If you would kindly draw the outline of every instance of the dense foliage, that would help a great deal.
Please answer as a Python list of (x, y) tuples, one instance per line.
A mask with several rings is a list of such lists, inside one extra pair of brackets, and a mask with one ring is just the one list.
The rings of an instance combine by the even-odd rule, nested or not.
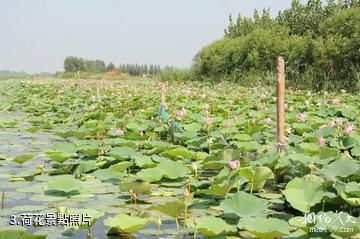
[[(233, 238), (262, 239), (325, 238), (329, 239), (360, 238), (360, 119), (359, 96), (343, 92), (321, 94), (304, 91), (293, 91), (287, 96), (286, 117), (287, 149), (280, 153), (277, 148), (275, 136), (276, 123), (275, 90), (268, 88), (243, 88), (239, 84), (223, 83), (211, 87), (208, 83), (188, 82), (172, 82), (164, 90), (166, 105), (159, 113), (162, 83), (153, 79), (112, 81), (81, 80), (80, 84), (71, 81), (55, 79), (51, 81), (42, 80), (6, 82), (0, 89), (0, 191), (4, 191), (0, 216), (0, 239), (17, 238), (144, 238), (205, 238), (220, 239)], [(55, 212), (91, 214), (91, 226), (86, 224), (50, 227), (32, 226), (29, 232), (36, 232), (37, 237), (28, 235), (17, 227), (7, 225), (12, 214), (21, 220), (21, 213), (45, 214)], [(176, 120), (180, 129), (174, 127), (173, 120)]]
[(229, 25), (225, 32), (225, 37), (203, 48), (194, 59), (193, 71), (197, 79), (214, 79), (229, 78), (233, 80), (256, 84), (260, 82), (272, 79), (267, 76), (274, 74), (275, 62), (277, 56), (281, 55), (285, 57), (287, 64), (287, 71), (289, 82), (292, 86), (320, 89), (346, 88), (350, 90), (360, 89), (360, 5), (360, 1), (341, 1), (337, 2), (329, 1), (325, 5), (319, 0), (310, 0), (305, 4), (301, 4), (298, 0), (294, 0), (290, 8), (280, 12), (276, 18), (270, 16), (269, 10), (264, 10), (262, 14), (255, 10), (253, 18), (244, 17), (239, 15), (235, 23), (231, 16)]
[(118, 68), (119, 71), (126, 73), (133, 76), (142, 76), (143, 74), (148, 75), (156, 75), (160, 73), (161, 73), (162, 69), (160, 65), (152, 64), (149, 65), (145, 64), (121, 64)]
[(123, 73), (126, 73), (132, 76), (152, 75), (156, 75), (161, 73), (162, 69), (161, 69), (160, 65), (150, 64), (151, 65), (143, 64), (122, 64), (117, 68), (111, 61), (107, 66), (103, 60), (86, 60), (82, 58), (78, 57), (68, 56), (64, 61), (64, 68), (65, 72), (75, 72), (80, 71), (94, 73), (98, 73), (109, 72), (115, 70), (117, 70)]

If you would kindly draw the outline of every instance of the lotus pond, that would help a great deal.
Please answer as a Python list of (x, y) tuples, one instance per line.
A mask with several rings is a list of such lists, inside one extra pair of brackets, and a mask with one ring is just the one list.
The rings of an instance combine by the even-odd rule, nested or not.
[[(276, 118), (276, 100), (274, 90), (267, 88), (244, 88), (231, 84), (210, 85), (203, 83), (169, 83), (164, 93), (166, 103), (161, 107), (161, 82), (155, 80), (97, 81), (45, 80), (13, 80), (0, 82), (0, 191), (1, 195), (0, 224), (0, 239), (47, 238), (265, 238), (360, 238), (359, 200), (360, 192), (360, 97), (343, 92), (333, 93), (315, 93), (303, 91), (288, 90), (286, 97), (286, 119), (287, 145), (283, 151), (279, 151), (275, 140)], [(88, 223), (80, 220), (75, 223), (60, 223), (59, 218), (51, 225), (41, 225), (36, 217), (55, 215), (87, 215)], [(30, 216), (30, 226), (26, 225), (24, 218)]]

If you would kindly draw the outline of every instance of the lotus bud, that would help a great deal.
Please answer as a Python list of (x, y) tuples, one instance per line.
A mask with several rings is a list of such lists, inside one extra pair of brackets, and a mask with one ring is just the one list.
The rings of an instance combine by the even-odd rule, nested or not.
[(159, 229), (162, 224), (162, 220), (160, 216), (159, 217), (158, 216), (155, 222), (155, 223)]
[(211, 137), (206, 140), (206, 144), (209, 145), (213, 144), (213, 139)]
[(308, 166), (308, 167), (312, 172), (318, 169), (314, 163), (310, 163)]
[(57, 209), (58, 212), (64, 214), (66, 213), (67, 209), (66, 207), (62, 206), (58, 206)]
[(255, 125), (256, 123), (256, 119), (251, 119), (250, 122), (250, 124)]
[(231, 127), (231, 123), (230, 120), (226, 120), (224, 123), (225, 128), (230, 128)]
[(233, 170), (235, 170), (240, 167), (240, 161), (238, 160), (233, 160), (229, 162), (229, 167)]
[(124, 135), (124, 131), (121, 129), (117, 129), (115, 132), (115, 133), (116, 136), (120, 136)]
[(195, 171), (197, 171), (198, 167), (196, 163), (197, 162), (192, 162), (192, 169)]
[(354, 125), (352, 124), (350, 124), (346, 126), (343, 131), (344, 131), (345, 134), (351, 134), (352, 133), (354, 129)]
[(184, 187), (183, 192), (184, 196), (186, 197), (190, 196), (190, 193), (187, 187)]
[(194, 215), (193, 220), (194, 225), (198, 225), (199, 221), (199, 217), (195, 216)]
[(323, 146), (326, 144), (326, 140), (322, 137), (320, 137), (317, 142), (319, 146), (320, 144), (321, 148)]

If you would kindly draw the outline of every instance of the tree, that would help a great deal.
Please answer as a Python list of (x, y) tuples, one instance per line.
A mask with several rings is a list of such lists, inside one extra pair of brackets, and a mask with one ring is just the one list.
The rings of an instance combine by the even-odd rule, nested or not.
[(115, 66), (111, 61), (106, 68), (107, 73), (108, 72), (112, 72), (111, 71), (115, 70)]
[(65, 58), (64, 63), (64, 70), (68, 72), (70, 72), (85, 71), (86, 69), (85, 64), (83, 59), (79, 57), (78, 57), (69, 56)]

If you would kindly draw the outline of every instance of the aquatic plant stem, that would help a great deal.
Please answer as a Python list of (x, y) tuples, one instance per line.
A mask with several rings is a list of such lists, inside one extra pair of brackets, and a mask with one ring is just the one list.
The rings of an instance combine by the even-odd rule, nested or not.
[(1, 208), (4, 209), (5, 205), (5, 193), (6, 192), (2, 191), (2, 195), (1, 204), (2, 205)]
[(253, 172), (251, 183), (250, 194), (254, 193), (253, 192), (254, 180), (254, 178), (255, 174)]
[(175, 217), (176, 224), (177, 228), (178, 233), (180, 230), (179, 222), (177, 217)]

